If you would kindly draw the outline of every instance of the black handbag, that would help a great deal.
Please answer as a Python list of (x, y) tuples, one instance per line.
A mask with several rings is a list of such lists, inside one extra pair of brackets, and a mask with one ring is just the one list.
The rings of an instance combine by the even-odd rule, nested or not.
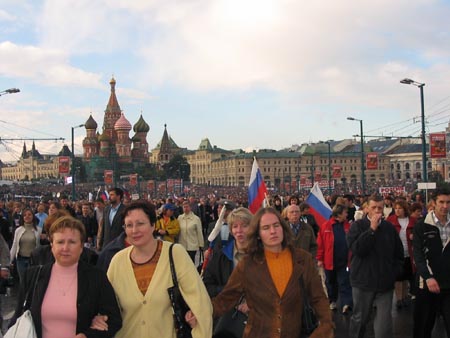
[(318, 326), (318, 321), (316, 317), (315, 313), (309, 302), (306, 291), (304, 286), (304, 282), (302, 277), (300, 277), (300, 285), (303, 296), (303, 311), (301, 321), (302, 321), (301, 328), (300, 338), (305, 338), (309, 337), (312, 333)]
[(172, 276), (173, 286), (167, 289), (169, 296), (173, 312), (174, 325), (176, 333), (177, 338), (192, 338), (191, 328), (185, 319), (186, 312), (190, 310), (183, 297), (180, 291), (177, 278), (173, 257), (172, 253), (173, 245), (175, 244), (171, 244), (169, 251), (169, 258), (171, 274)]
[[(247, 315), (237, 309), (237, 305), (233, 310), (229, 311), (222, 316), (217, 323), (214, 330), (213, 338), (242, 338), (246, 324), (248, 319)], [(243, 301), (244, 295), (239, 299), (238, 305)]]

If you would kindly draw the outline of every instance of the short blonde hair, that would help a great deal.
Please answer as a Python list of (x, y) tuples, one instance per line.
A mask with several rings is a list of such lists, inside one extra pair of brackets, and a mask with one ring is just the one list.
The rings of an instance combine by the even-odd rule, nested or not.
[(85, 228), (82, 222), (76, 219), (69, 215), (58, 218), (50, 227), (49, 232), (49, 236), (50, 242), (52, 242), (54, 233), (62, 231), (65, 229), (79, 230), (80, 234), (80, 238), (82, 245), (84, 242), (86, 237), (86, 233)]
[(229, 226), (230, 231), (231, 231), (233, 223), (237, 220), (239, 220), (249, 225), (253, 217), (253, 215), (249, 210), (249, 209), (243, 207), (239, 207), (231, 211), (227, 218), (227, 222)]

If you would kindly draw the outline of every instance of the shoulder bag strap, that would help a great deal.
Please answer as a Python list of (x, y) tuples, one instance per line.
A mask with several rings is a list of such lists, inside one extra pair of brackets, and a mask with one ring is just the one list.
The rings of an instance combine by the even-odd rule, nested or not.
[[(31, 308), (31, 299), (35, 293), (35, 292), (40, 274), (42, 267), (42, 265), (39, 265), (38, 271), (36, 272), (34, 277), (33, 280), (33, 287), (28, 289), (25, 298), (25, 300), (23, 304), (23, 311), (24, 311), (28, 308), (26, 307)], [(30, 292), (30, 291), (32, 291), (31, 295)]]
[(305, 290), (303, 275), (299, 278), (299, 279), (301, 290), (303, 294), (303, 304), (306, 306), (310, 306), (308, 298), (308, 295), (306, 293), (306, 288)]
[(169, 259), (170, 267), (172, 278), (173, 283), (175, 287), (178, 287), (178, 284), (176, 272), (173, 257), (172, 250), (175, 243), (173, 243), (170, 245), (169, 252)]

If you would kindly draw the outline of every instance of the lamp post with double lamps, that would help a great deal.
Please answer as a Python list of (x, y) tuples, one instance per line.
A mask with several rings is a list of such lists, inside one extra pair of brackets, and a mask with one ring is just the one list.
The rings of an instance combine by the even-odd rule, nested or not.
[(74, 129), (84, 127), (85, 125), (86, 124), (81, 124), (70, 128), (72, 129), (71, 130), (71, 153), (72, 151), (71, 158), (71, 164), (72, 184), (72, 201), (75, 201), (76, 196), (75, 185), (75, 164), (74, 145)]
[(352, 117), (347, 117), (347, 120), (354, 121), (359, 121), (360, 125), (360, 136), (361, 156), (361, 191), (362, 195), (365, 195), (365, 163), (364, 144), (363, 125), (363, 120), (354, 118)]
[(324, 142), (328, 147), (328, 192), (330, 197), (331, 195), (331, 140), (329, 140)]
[(403, 84), (413, 85), (419, 87), (420, 91), (421, 109), (421, 129), (422, 151), (422, 182), (428, 182), (427, 171), (427, 166), (426, 143), (425, 122), (424, 101), (424, 97), (423, 88), (425, 85), (425, 83), (420, 83), (408, 78), (403, 79), (399, 82)]
[(0, 91), (0, 96), (6, 95), (7, 94), (11, 94), (20, 92), (20, 89), (16, 88), (11, 88), (9, 89), (5, 89), (7, 90)]

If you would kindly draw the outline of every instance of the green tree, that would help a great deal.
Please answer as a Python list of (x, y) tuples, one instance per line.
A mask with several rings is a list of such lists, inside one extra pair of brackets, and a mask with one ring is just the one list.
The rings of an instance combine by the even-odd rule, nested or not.
[(184, 181), (185, 180), (189, 180), (190, 172), (190, 166), (188, 163), (186, 158), (179, 154), (177, 154), (167, 163), (163, 165), (163, 168), (166, 178), (178, 178), (182, 177)]

